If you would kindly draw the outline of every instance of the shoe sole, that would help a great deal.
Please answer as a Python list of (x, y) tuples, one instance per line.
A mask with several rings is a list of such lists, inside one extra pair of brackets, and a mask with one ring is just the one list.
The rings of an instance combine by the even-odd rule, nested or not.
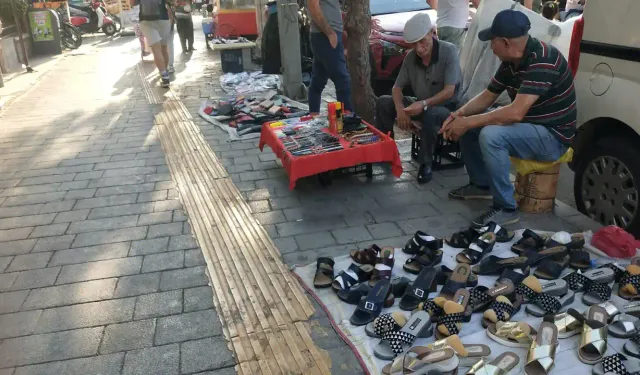
[[(518, 223), (520, 219), (519, 220), (519, 217), (516, 218), (502, 222), (496, 223), (499, 225), (504, 226)], [(473, 227), (478, 228), (485, 226), (487, 224), (475, 223), (477, 222), (472, 222)]]
[(463, 196), (450, 194), (447, 196), (451, 199), (458, 200), (493, 200), (493, 197), (490, 195), (481, 195)]

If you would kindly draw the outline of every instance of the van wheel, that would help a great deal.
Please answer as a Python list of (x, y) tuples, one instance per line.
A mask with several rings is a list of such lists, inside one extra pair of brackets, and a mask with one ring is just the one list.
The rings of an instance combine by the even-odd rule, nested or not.
[(574, 179), (574, 192), (577, 208), (581, 212), (604, 225), (616, 225), (628, 231), (636, 237), (640, 236), (640, 151), (631, 143), (622, 138), (610, 137), (598, 141), (598, 145), (594, 145), (592, 150), (586, 153), (576, 169)]

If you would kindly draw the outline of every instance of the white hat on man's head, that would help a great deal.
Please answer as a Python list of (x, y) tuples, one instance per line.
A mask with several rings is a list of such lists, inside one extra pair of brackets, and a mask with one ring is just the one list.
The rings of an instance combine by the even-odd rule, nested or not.
[(429, 15), (425, 13), (418, 13), (409, 19), (405, 25), (403, 33), (404, 40), (408, 43), (413, 43), (417, 42), (426, 36), (429, 31), (431, 30), (432, 26), (431, 20)]

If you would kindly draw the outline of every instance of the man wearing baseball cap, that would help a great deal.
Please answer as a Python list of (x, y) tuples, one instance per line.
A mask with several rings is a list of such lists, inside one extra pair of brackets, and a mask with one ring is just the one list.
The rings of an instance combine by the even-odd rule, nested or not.
[[(576, 132), (576, 98), (573, 79), (565, 57), (554, 47), (528, 35), (531, 23), (524, 13), (513, 10), (503, 10), (496, 15), (490, 27), (479, 32), (479, 40), (490, 42), (493, 52), (502, 62), (487, 88), (481, 93), (451, 115), (444, 123), (441, 132), (446, 139), (459, 140), (470, 183), (449, 193), (451, 199), (493, 199), (492, 208), (472, 222), (476, 226), (483, 226), (492, 221), (502, 225), (516, 223), (519, 218), (513, 187), (509, 179), (510, 157), (547, 162), (559, 159), (567, 150)], [(485, 112), (505, 89), (512, 100), (511, 104), (489, 112)]]
[[(417, 180), (421, 184), (429, 182), (432, 177), (431, 167), (434, 148), (437, 138), (437, 132), (443, 122), (458, 105), (458, 93), (461, 80), (460, 66), (456, 46), (450, 43), (436, 40), (429, 15), (425, 13), (417, 13), (405, 25), (403, 36), (405, 40), (412, 48), (405, 58), (392, 90), (392, 95), (379, 97), (376, 104), (376, 127), (385, 133), (393, 133), (394, 121), (401, 129), (410, 130), (412, 118), (422, 123), (419, 160), (420, 164)], [(405, 97), (402, 90), (406, 87), (410, 87), (416, 97)]]

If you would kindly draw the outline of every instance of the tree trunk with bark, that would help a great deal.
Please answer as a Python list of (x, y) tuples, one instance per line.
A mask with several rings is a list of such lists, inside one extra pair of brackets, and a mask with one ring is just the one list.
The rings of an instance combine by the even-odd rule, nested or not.
[(347, 63), (351, 81), (352, 100), (355, 112), (364, 120), (373, 125), (374, 119), (376, 97), (372, 89), (370, 81), (371, 71), (369, 52), (369, 38), (371, 30), (371, 16), (369, 4), (369, 0), (347, 0), (345, 7), (346, 13), (344, 21), (344, 27), (347, 34)]

